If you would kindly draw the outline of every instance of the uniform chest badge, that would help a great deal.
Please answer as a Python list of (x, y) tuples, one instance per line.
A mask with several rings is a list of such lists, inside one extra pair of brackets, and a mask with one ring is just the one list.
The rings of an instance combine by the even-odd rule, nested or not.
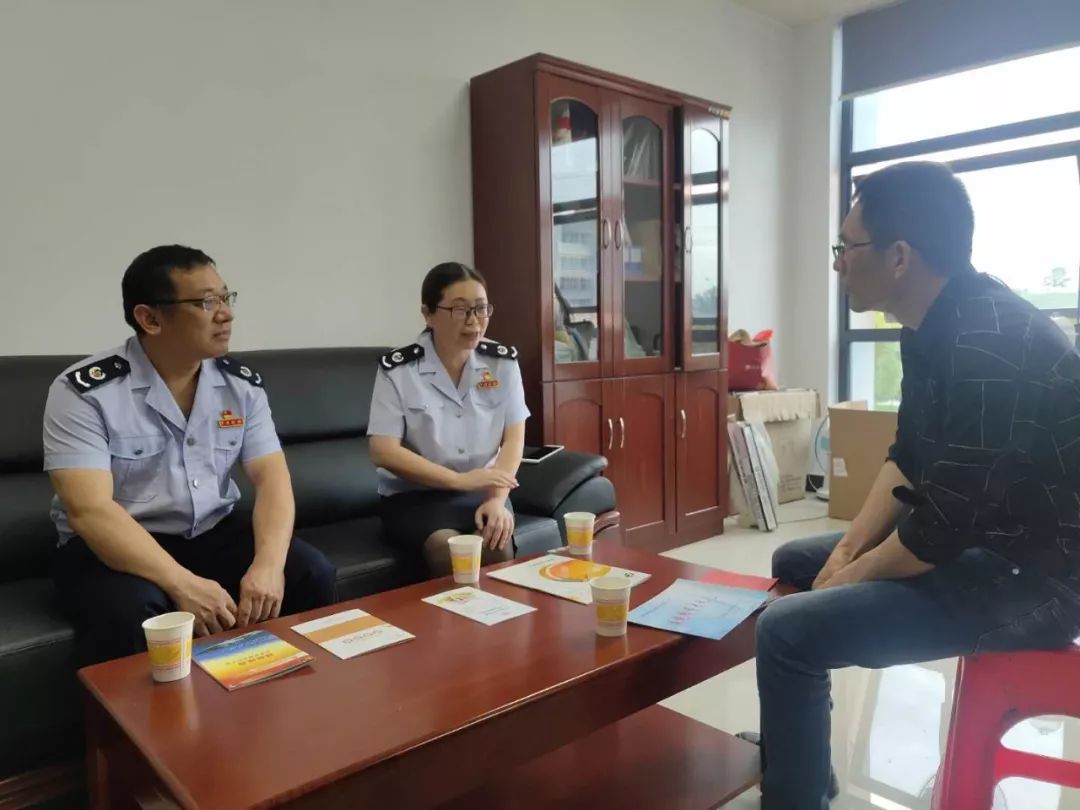
[(229, 409), (226, 409), (221, 412), (221, 417), (218, 421), (219, 428), (227, 428), (242, 427), (245, 421), (243, 417), (236, 415)]
[(499, 387), (499, 382), (492, 374), (490, 370), (484, 370), (481, 381), (478, 383), (477, 387), (481, 389), (493, 389)]

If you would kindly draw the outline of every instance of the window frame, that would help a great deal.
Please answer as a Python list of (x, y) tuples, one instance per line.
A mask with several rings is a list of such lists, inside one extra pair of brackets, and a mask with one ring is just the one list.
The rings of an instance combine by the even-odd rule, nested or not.
[[(887, 161), (911, 159), (951, 149), (993, 144), (1027, 136), (1043, 134), (1080, 127), (1080, 111), (1058, 114), (879, 148), (853, 151), (853, 98), (842, 100), (841, 117), (839, 221), (843, 221), (850, 209), (852, 200), (852, 176), (858, 167)], [(849, 400), (851, 392), (851, 347), (857, 343), (899, 342), (901, 328), (868, 329), (851, 327), (847, 296), (839, 283), (837, 287), (838, 337), (838, 368), (837, 380), (839, 401)], [(1075, 157), (1080, 184), (1080, 139), (945, 161), (957, 173), (1030, 163), (1071, 156)], [(1078, 291), (1076, 312), (1080, 315), (1080, 291)], [(1080, 347), (1080, 328), (1075, 339)]]

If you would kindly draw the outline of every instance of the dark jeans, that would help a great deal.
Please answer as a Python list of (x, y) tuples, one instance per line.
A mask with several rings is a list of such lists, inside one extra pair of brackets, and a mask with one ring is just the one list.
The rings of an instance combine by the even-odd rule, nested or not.
[[(82, 666), (136, 653), (146, 649), (142, 621), (176, 609), (170, 599), (157, 585), (145, 579), (109, 568), (92, 552), (81, 538), (74, 537), (55, 551), (54, 576), (61, 607), (75, 625), (78, 666)], [(155, 539), (181, 565), (199, 576), (216, 581), (238, 602), (239, 584), (254, 559), (254, 537), (250, 521), (229, 517), (210, 530), (194, 538), (155, 534)], [(285, 588), (281, 614), (289, 614), (327, 605), (333, 602), (336, 569), (321, 552), (293, 537), (284, 568)]]
[[(761, 726), (766, 764), (762, 785), (762, 810), (822, 810), (828, 807), (827, 793), (830, 770), (830, 670), (847, 667), (881, 668), (983, 652), (1064, 648), (1080, 635), (1080, 581), (1074, 576), (1057, 579), (1020, 569), (989, 551), (972, 548), (950, 563), (911, 579), (870, 582), (786, 596), (770, 605), (759, 618), (757, 629), (757, 674), (761, 706)], [(794, 541), (778, 549), (773, 558), (773, 576), (798, 588), (808, 589), (842, 535), (834, 534)]]

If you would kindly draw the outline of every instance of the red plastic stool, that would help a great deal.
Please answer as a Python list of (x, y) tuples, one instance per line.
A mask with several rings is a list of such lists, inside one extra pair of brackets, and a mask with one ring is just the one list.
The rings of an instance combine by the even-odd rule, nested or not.
[(934, 793), (934, 810), (990, 810), (996, 785), (1005, 778), (1018, 776), (1080, 789), (1080, 764), (1007, 748), (1001, 744), (1001, 737), (1019, 721), (1043, 715), (1066, 715), (1080, 718), (1080, 647), (1075, 646), (1062, 651), (992, 654), (962, 658), (959, 662), (948, 742)]

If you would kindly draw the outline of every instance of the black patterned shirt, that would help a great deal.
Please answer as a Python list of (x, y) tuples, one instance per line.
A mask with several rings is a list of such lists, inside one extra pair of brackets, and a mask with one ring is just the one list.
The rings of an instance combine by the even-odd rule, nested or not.
[(1029, 565), (1050, 574), (1080, 569), (1080, 357), (1068, 336), (1051, 320), (998, 281), (982, 274), (969, 273), (952, 278), (932, 305), (918, 331), (903, 329), (901, 340), (903, 378), (897, 437), (889, 455), (912, 484), (912, 490), (898, 488), (893, 494), (913, 507), (897, 526), (901, 542), (920, 559), (937, 564), (947, 562), (969, 547), (985, 546), (1018, 566)]

